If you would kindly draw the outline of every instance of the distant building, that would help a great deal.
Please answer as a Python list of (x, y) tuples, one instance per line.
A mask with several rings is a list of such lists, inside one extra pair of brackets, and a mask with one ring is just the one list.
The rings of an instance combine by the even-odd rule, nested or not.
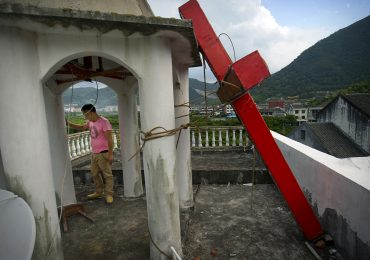
[(300, 104), (292, 104), (290, 109), (290, 113), (298, 118), (297, 119), (298, 124), (309, 121), (308, 120), (308, 108), (304, 106), (305, 105), (298, 103)]
[(235, 114), (235, 111), (234, 111), (232, 106), (229, 104), (227, 104), (224, 108), (224, 113), (228, 115), (229, 114)]
[(276, 108), (267, 108), (261, 109), (259, 110), (262, 116), (273, 116), (282, 117), (287, 115), (287, 113), (283, 110), (285, 109), (278, 107), (274, 107)]
[(310, 122), (317, 122), (317, 117), (319, 113), (323, 108), (322, 106), (318, 106), (314, 107), (308, 107), (307, 114), (307, 121)]
[(98, 111), (107, 112), (118, 112), (118, 106), (105, 106), (105, 107), (98, 109)]
[(341, 95), (337, 96), (334, 100), (324, 107), (322, 111), (318, 114), (317, 121), (320, 122), (332, 122), (354, 141), (354, 142), (360, 146), (370, 154), (370, 93), (357, 93), (355, 94)]
[(269, 109), (273, 109), (277, 107), (280, 108), (284, 109), (285, 107), (285, 101), (282, 99), (278, 99), (280, 100), (272, 100), (268, 101), (268, 107)]
[(299, 142), (318, 150), (334, 156), (338, 158), (358, 157), (367, 156), (370, 154), (365, 151), (358, 145), (348, 136), (344, 133), (333, 123), (328, 123), (303, 123), (291, 133), (288, 137)]
[(81, 107), (77, 104), (66, 104), (68, 105), (64, 105), (64, 112), (81, 112), (80, 108), (81, 110)]
[(268, 103), (259, 103), (258, 102), (257, 107), (259, 110), (262, 109), (267, 109), (268, 107)]
[(192, 113), (196, 113), (194, 114), (200, 113), (201, 107), (199, 106), (190, 106), (189, 110), (191, 114)]
[(202, 106), (190, 106), (190, 110), (189, 108), (190, 113), (197, 114), (203, 114), (203, 115), (207, 114), (211, 116), (216, 116), (222, 114), (220, 113), (224, 113), (224, 109), (225, 108), (217, 106), (206, 106), (208, 107)]

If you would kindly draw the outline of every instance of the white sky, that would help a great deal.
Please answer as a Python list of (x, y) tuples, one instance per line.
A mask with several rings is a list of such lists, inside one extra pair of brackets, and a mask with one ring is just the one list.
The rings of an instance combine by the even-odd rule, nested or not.
[[(236, 53), (236, 58), (239, 59), (257, 49), (268, 64), (271, 74), (278, 71), (289, 64), (303, 51), (322, 39), (342, 28), (346, 27), (370, 14), (370, 0), (283, 0), (197, 0), (201, 6), (217, 35), (221, 33), (227, 33), (232, 39)], [(178, 7), (188, 1), (184, 0), (147, 0), (156, 16), (179, 18)], [(189, 77), (203, 80), (203, 68), (192, 68)], [(221, 41), (233, 60), (233, 54), (231, 44), (226, 36), (221, 36)], [(207, 82), (215, 80), (211, 72), (207, 68)]]

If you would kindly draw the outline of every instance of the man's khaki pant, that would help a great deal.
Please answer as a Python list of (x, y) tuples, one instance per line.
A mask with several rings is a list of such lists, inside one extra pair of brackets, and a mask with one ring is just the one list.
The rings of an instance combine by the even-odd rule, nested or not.
[[(107, 159), (108, 159), (108, 153), (99, 153), (97, 154), (92, 154), (91, 163), (91, 172), (95, 187), (96, 192), (100, 194), (104, 193), (103, 192), (103, 188), (105, 187), (105, 191), (105, 195), (112, 195), (113, 197), (113, 177), (112, 172), (111, 165)], [(105, 186), (104, 185), (100, 175), (100, 172), (104, 173), (103, 174), (104, 179), (105, 183)]]

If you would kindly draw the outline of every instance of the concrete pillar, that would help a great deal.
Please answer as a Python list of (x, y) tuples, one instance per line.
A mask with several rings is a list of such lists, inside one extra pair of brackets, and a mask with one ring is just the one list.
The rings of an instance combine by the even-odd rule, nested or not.
[(5, 178), (5, 174), (3, 164), (3, 160), (1, 154), (1, 148), (0, 151), (0, 189), (4, 189), (7, 190), (7, 186)]
[[(186, 209), (194, 206), (193, 199), (192, 174), (191, 159), (190, 134), (190, 129), (184, 129), (176, 135), (177, 139), (180, 133), (176, 153), (176, 164), (177, 180), (180, 209)], [(175, 105), (189, 105), (189, 89), (188, 68), (184, 66), (178, 65), (176, 69), (174, 84), (174, 91)], [(185, 125), (189, 123), (189, 107), (185, 106), (180, 106), (175, 108), (176, 123), (176, 127), (180, 127), (181, 125)]]
[(21, 197), (29, 204), (35, 217), (36, 225), (36, 241), (32, 259), (63, 259), (63, 254), (54, 189), (47, 124), (43, 93), (39, 77), (39, 62), (37, 54), (36, 38), (34, 34), (13, 28), (0, 27), (0, 73), (1, 82), (0, 111), (1, 130), (0, 135), (0, 145), (4, 171), (9, 190)]
[(44, 93), (45, 107), (48, 125), (49, 139), (53, 177), (56, 196), (58, 206), (63, 205), (67, 205), (76, 203), (76, 199), (71, 162), (68, 147), (68, 137), (65, 129), (64, 110), (62, 95), (54, 93), (50, 90), (50, 85), (54, 82), (49, 82), (44, 87)]
[(137, 197), (143, 195), (143, 189), (141, 171), (141, 156), (139, 151), (132, 159), (131, 157), (140, 149), (139, 140), (138, 111), (137, 110), (137, 92), (138, 88), (136, 79), (133, 77), (124, 81), (117, 93), (118, 99), (119, 117), (120, 127), (121, 149), (124, 189), (124, 197)]
[[(182, 255), (181, 243), (179, 209), (176, 175), (176, 152), (175, 147), (176, 139), (174, 135), (148, 141), (146, 142), (143, 151), (146, 194), (149, 230), (151, 237), (156, 245), (151, 242), (151, 259), (169, 259), (164, 255), (155, 247), (157, 246), (168, 255), (171, 255), (170, 246), (173, 246)], [(143, 72), (139, 87), (140, 107), (141, 127), (142, 131), (147, 132), (156, 127), (162, 127), (169, 130), (175, 128), (172, 74), (172, 61), (170, 45), (167, 39), (152, 37), (145, 37), (142, 41), (141, 45), (144, 59), (143, 64)]]

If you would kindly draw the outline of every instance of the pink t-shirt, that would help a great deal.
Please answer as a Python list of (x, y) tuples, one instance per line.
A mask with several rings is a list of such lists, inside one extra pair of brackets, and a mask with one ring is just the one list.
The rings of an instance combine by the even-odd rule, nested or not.
[(90, 136), (92, 149), (93, 153), (100, 153), (101, 151), (108, 150), (108, 142), (104, 134), (104, 132), (112, 130), (112, 127), (109, 121), (105, 118), (101, 116), (97, 119), (97, 121), (96, 122), (90, 121), (87, 123), (88, 127), (90, 130)]

